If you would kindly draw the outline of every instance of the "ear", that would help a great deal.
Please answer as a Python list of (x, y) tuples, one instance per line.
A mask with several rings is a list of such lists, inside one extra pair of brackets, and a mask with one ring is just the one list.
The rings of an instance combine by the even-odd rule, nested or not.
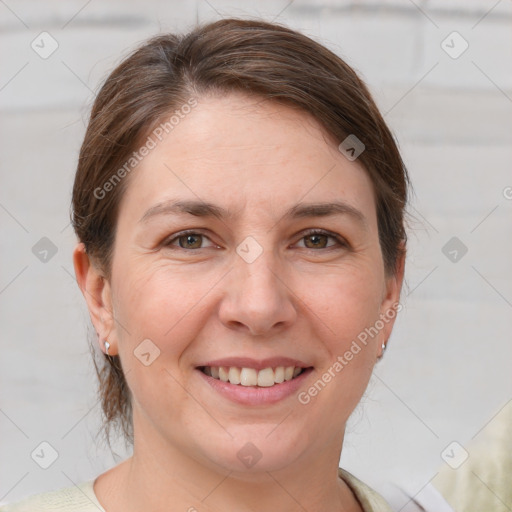
[(399, 256), (395, 267), (395, 271), (393, 274), (386, 276), (386, 283), (380, 310), (380, 319), (384, 325), (379, 333), (378, 344), (378, 357), (382, 357), (383, 353), (382, 345), (387, 343), (393, 328), (397, 314), (402, 308), (400, 301), (400, 296), (404, 275), (406, 254), (405, 243), (401, 243), (399, 250)]
[(106, 339), (110, 343), (109, 354), (116, 355), (118, 346), (117, 339), (114, 339), (115, 335), (111, 290), (110, 284), (97, 267), (91, 260), (86, 252), (84, 243), (79, 243), (76, 247), (73, 254), (73, 260), (76, 278), (81, 291), (85, 298), (93, 325), (99, 337), (98, 342), (102, 351), (105, 352), (104, 342)]

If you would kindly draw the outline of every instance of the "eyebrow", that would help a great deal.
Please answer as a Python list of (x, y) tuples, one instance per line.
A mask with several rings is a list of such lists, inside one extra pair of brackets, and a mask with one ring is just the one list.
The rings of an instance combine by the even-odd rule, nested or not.
[[(148, 209), (138, 222), (147, 222), (150, 218), (161, 215), (178, 215), (187, 214), (199, 217), (215, 217), (221, 219), (235, 217), (234, 213), (220, 206), (205, 201), (187, 200), (167, 200), (156, 205)], [(342, 201), (335, 201), (333, 202), (311, 203), (298, 203), (286, 211), (281, 218), (286, 218), (290, 219), (316, 217), (323, 217), (339, 215), (347, 215), (367, 227), (367, 222), (366, 218), (362, 212), (349, 204)]]

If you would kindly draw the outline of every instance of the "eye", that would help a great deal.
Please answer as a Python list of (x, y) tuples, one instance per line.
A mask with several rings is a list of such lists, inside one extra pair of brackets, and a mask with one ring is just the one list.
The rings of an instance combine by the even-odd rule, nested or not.
[[(209, 239), (206, 235), (192, 230), (185, 230), (174, 235), (163, 243), (164, 247), (195, 250), (210, 247), (217, 247)], [(303, 234), (301, 240), (306, 241), (302, 247), (308, 249), (329, 249), (336, 246), (341, 248), (348, 247), (347, 242), (339, 236), (333, 233), (324, 230), (312, 229)], [(205, 247), (203, 245), (204, 240), (210, 241), (210, 245)], [(329, 244), (329, 240), (334, 241)]]
[(205, 235), (192, 230), (188, 230), (176, 234), (162, 244), (167, 247), (177, 247), (181, 249), (203, 249), (202, 244), (203, 240), (210, 240)]
[[(304, 234), (301, 239), (305, 241), (304, 247), (308, 249), (325, 249), (333, 247), (337, 245), (341, 247), (347, 247), (347, 243), (343, 239), (336, 235), (327, 231), (316, 229), (318, 230), (311, 230)], [(334, 243), (328, 244), (329, 239), (334, 240)]]

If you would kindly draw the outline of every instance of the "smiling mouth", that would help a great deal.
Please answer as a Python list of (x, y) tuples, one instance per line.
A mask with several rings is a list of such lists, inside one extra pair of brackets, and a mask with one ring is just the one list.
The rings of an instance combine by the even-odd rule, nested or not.
[(235, 385), (239, 385), (249, 387), (271, 387), (296, 378), (308, 369), (294, 366), (281, 366), (274, 368), (269, 367), (258, 371), (253, 368), (228, 367), (222, 366), (218, 367), (210, 366), (201, 366), (197, 368), (206, 375), (215, 379)]

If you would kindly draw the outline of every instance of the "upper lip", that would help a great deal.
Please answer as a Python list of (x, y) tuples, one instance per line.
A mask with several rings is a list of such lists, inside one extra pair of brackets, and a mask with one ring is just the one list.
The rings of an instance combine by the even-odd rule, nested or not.
[(225, 358), (207, 361), (197, 366), (198, 367), (228, 367), (251, 368), (257, 370), (261, 370), (267, 368), (286, 367), (295, 366), (293, 367), (307, 368), (312, 366), (308, 364), (296, 359), (285, 357), (272, 357), (258, 360), (247, 357), (228, 357), (230, 358)]

